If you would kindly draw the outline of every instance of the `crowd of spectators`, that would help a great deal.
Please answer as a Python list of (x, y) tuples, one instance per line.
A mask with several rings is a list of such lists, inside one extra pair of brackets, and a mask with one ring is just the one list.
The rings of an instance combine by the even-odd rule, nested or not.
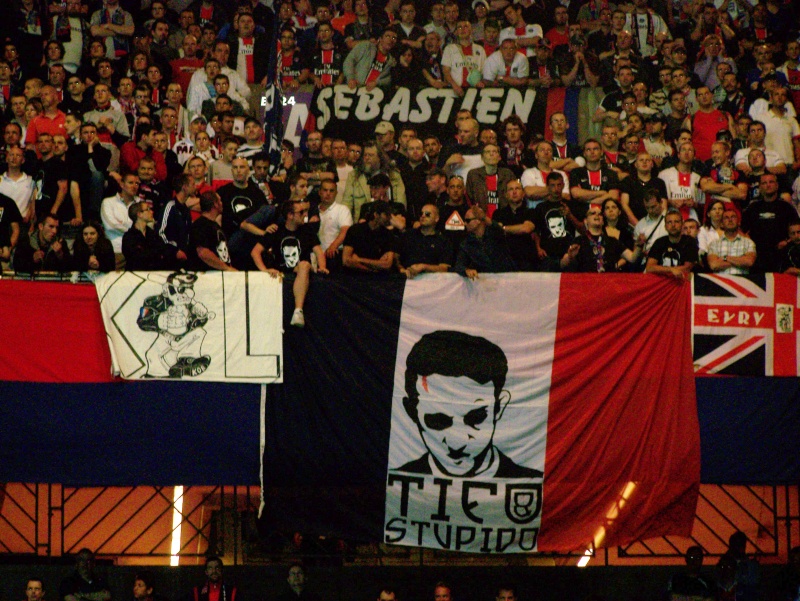
[[(762, 577), (761, 567), (756, 559), (746, 553), (747, 537), (742, 531), (736, 531), (729, 537), (729, 548), (715, 563), (713, 567), (704, 567), (704, 551), (699, 545), (690, 546), (685, 553), (686, 568), (673, 573), (664, 587), (664, 593), (658, 597), (670, 601), (756, 601), (761, 598), (779, 601), (795, 601), (800, 589), (800, 547), (790, 548), (788, 562), (768, 578)], [(51, 595), (59, 601), (108, 601), (115, 598), (107, 582), (94, 568), (94, 555), (89, 549), (83, 549), (76, 555), (76, 570), (61, 582), (57, 595)], [(239, 588), (224, 576), (223, 562), (219, 557), (209, 556), (205, 561), (203, 581), (179, 598), (183, 601), (241, 601), (242, 593)], [(323, 582), (309, 588), (309, 579), (302, 561), (294, 561), (288, 566), (286, 580), (280, 591), (270, 590), (266, 598), (281, 601), (319, 601), (337, 596), (332, 590), (320, 595), (310, 590), (325, 591)], [(481, 598), (457, 587), (458, 583), (438, 581), (423, 595), (416, 598), (434, 601), (450, 601)], [(132, 586), (133, 601), (166, 601), (165, 597), (156, 592), (156, 580), (152, 572), (143, 570), (136, 573)], [(52, 596), (47, 594), (44, 581), (39, 576), (30, 576), (25, 586), (25, 601), (44, 601)], [(517, 601), (520, 597), (520, 589), (515, 584), (505, 581), (493, 587), (495, 601)], [(373, 598), (377, 601), (399, 601), (398, 588), (383, 584)], [(604, 597), (594, 594), (584, 598), (595, 601), (601, 601)], [(369, 592), (365, 591), (359, 598), (366, 600), (371, 598)], [(539, 597), (548, 598), (552, 596), (539, 591)], [(528, 590), (535, 577), (531, 577)]]
[[(415, 0), (259, 1), (69, 0), (65, 3), (19, 0), (0, 9), (4, 46), (0, 64), (0, 104), (3, 140), (0, 150), (0, 262), (18, 272), (132, 269), (259, 270), (295, 277), (295, 325), (303, 325), (302, 307), (311, 274), (342, 271), (416, 274), (451, 270), (473, 279), (486, 272), (572, 270), (586, 272), (644, 271), (682, 278), (694, 270), (725, 273), (800, 272), (800, 125), (800, 52), (798, 3), (787, 0), (638, 0), (616, 5), (604, 0), (492, 0), (419, 2)], [(368, 139), (333, 139), (312, 128), (298, 148), (285, 139), (279, 163), (270, 163), (258, 114), (268, 76), (269, 57), (280, 46), (278, 73), (284, 92), (344, 84), (352, 88), (431, 87), (451, 90), (459, 98), (471, 87), (533, 88), (545, 96), (562, 87), (592, 90), (600, 102), (580, 104), (580, 123), (587, 122), (578, 145), (567, 142), (572, 119), (549, 106), (546, 128), (512, 115), (492, 126), (481, 126), (469, 110), (458, 110), (453, 134), (432, 126), (379, 122)]]

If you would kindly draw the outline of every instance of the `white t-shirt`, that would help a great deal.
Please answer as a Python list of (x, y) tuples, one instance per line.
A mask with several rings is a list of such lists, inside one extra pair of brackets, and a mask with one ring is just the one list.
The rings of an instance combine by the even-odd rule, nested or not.
[(663, 215), (652, 220), (647, 214), (645, 217), (639, 220), (634, 229), (634, 239), (638, 238), (640, 234), (644, 234), (646, 241), (644, 251), (648, 253), (655, 240), (668, 234), (665, 228), (665, 216)]
[(35, 189), (35, 185), (31, 176), (23, 173), (19, 179), (15, 180), (11, 178), (5, 172), (0, 178), (0, 192), (14, 200), (23, 218), (25, 217), (29, 209), (32, 196)]
[[(539, 37), (543, 37), (543, 32), (541, 26), (537, 24), (528, 24), (523, 28), (507, 27), (501, 31), (499, 39), (502, 40), (506, 38), (513, 39)], [(533, 46), (527, 46), (529, 47), (519, 49), (521, 54), (523, 52), (529, 57), (535, 57), (535, 50)]]
[(480, 46), (476, 44), (471, 44), (471, 54), (465, 54), (462, 47), (458, 44), (450, 44), (445, 47), (441, 62), (442, 66), (450, 69), (451, 76), (458, 86), (463, 86), (467, 85), (464, 70), (468, 72), (476, 70), (482, 74), (484, 65), (486, 58), (485, 50)]
[[(766, 168), (771, 168), (784, 163), (780, 156), (774, 151), (765, 147), (760, 149), (765, 154)], [(749, 154), (753, 148), (748, 147), (737, 151), (734, 157), (734, 164), (737, 165), (741, 163), (748, 164), (748, 160)]]
[[(520, 178), (520, 182), (524, 188), (531, 186), (540, 187), (546, 186), (546, 175), (537, 167), (532, 167), (524, 170)], [(552, 172), (560, 174), (564, 182), (564, 189), (563, 196), (565, 200), (569, 200), (569, 179), (565, 172), (558, 170), (553, 170)], [(533, 208), (545, 199), (543, 198), (529, 200), (527, 204), (529, 208)]]
[[(648, 34), (652, 33), (653, 38), (660, 33), (667, 33), (669, 39), (673, 38), (665, 22), (659, 15), (650, 12), (643, 14), (631, 13), (626, 16), (626, 27), (632, 34), (635, 41), (638, 37), (639, 43), (638, 47), (641, 55), (645, 58), (656, 54), (657, 49), (652, 45), (648, 44)], [(652, 32), (649, 30), (652, 26)]]
[[(688, 178), (682, 176), (678, 171), (676, 167), (671, 167), (659, 173), (658, 177), (665, 183), (667, 191), (667, 198), (670, 200), (678, 199), (689, 200), (693, 200), (696, 205), (702, 203), (704, 199), (704, 195), (699, 185), (701, 176), (694, 172), (688, 174)], [(691, 210), (690, 213), (693, 219), (697, 219), (696, 211), (693, 215)]]
[(529, 61), (519, 52), (515, 53), (510, 68), (506, 65), (501, 52), (498, 50), (491, 54), (486, 60), (483, 67), (483, 79), (494, 82), (499, 76), (508, 76), (516, 78), (527, 78), (529, 75)]
[(334, 202), (326, 211), (320, 211), (320, 226), (318, 235), (323, 252), (326, 250), (339, 234), (342, 227), (350, 227), (353, 223), (352, 216), (348, 208), (338, 202)]
[(765, 144), (767, 148), (776, 152), (785, 163), (790, 164), (794, 163), (794, 152), (792, 140), (800, 136), (800, 126), (795, 118), (786, 114), (782, 117), (777, 116), (771, 110), (760, 116), (760, 121), (764, 123), (766, 129)]

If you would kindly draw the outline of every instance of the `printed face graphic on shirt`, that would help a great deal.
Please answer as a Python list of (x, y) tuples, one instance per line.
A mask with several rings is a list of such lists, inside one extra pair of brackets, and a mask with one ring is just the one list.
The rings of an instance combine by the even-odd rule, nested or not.
[(292, 269), (298, 265), (300, 254), (300, 249), (298, 241), (292, 237), (283, 241), (281, 246), (281, 250), (286, 267)]
[(559, 238), (566, 237), (567, 233), (565, 221), (559, 210), (553, 210), (548, 212), (547, 217), (547, 224), (552, 238)]

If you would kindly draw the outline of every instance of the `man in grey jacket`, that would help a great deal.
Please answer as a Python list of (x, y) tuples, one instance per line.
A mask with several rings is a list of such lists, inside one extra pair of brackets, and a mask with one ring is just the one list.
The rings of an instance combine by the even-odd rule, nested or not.
[(344, 62), (344, 73), (347, 84), (352, 90), (360, 86), (365, 86), (367, 90), (371, 90), (377, 86), (386, 87), (391, 84), (391, 70), (396, 61), (391, 52), (397, 42), (397, 35), (392, 29), (385, 29), (375, 45), (367, 43), (357, 44), (347, 56)]

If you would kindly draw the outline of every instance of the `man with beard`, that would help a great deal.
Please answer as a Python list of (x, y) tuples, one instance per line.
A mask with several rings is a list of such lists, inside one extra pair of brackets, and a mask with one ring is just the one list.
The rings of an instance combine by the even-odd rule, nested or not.
[(670, 209), (667, 213), (665, 219), (665, 228), (668, 234), (656, 240), (648, 253), (648, 258), (646, 263), (645, 272), (672, 277), (679, 279), (686, 279), (698, 261), (698, 244), (696, 239), (682, 234), (683, 218), (680, 212), (676, 209)]

